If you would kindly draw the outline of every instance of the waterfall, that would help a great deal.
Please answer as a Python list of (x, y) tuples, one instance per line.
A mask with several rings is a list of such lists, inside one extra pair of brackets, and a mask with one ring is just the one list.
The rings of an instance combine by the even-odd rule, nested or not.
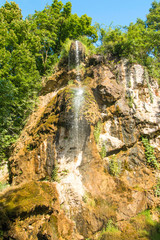
[(74, 104), (74, 123), (75, 139), (76, 149), (79, 150), (79, 146), (80, 144), (79, 140), (80, 140), (79, 138), (81, 129), (79, 128), (81, 127), (80, 120), (80, 113), (81, 107), (83, 103), (84, 98), (83, 93), (83, 89), (79, 87), (80, 88), (75, 89)]
[[(82, 123), (80, 119), (81, 109), (83, 103), (84, 97), (84, 92), (83, 88), (79, 86), (78, 88), (74, 88), (74, 128), (73, 135), (74, 133), (75, 142), (77, 153), (80, 151), (80, 137), (82, 129)], [(76, 40), (75, 43), (75, 54), (76, 72), (76, 79), (80, 85), (81, 80), (80, 73), (80, 64), (79, 47), (79, 41)]]
[(76, 79), (79, 83), (81, 79), (80, 78), (80, 68), (79, 70), (80, 66), (79, 49), (79, 41), (76, 40), (75, 42), (76, 48), (75, 56), (76, 66), (76, 76), (77, 74)]

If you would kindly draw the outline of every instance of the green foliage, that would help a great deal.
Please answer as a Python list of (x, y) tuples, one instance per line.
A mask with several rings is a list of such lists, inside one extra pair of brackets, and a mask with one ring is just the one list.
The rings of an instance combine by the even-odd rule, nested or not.
[(86, 56), (87, 55), (95, 54), (96, 52), (96, 47), (92, 44), (92, 40), (90, 39), (86, 36), (81, 36), (77, 39), (84, 45), (85, 49)]
[(106, 232), (115, 232), (119, 231), (117, 227), (114, 225), (112, 220), (110, 219), (107, 224), (105, 231)]
[(72, 39), (71, 41), (68, 37), (64, 43), (63, 42), (62, 49), (60, 54), (60, 58), (68, 57), (70, 48), (72, 41)]
[(160, 39), (160, 2), (153, 1), (152, 6), (149, 10), (146, 21), (142, 21), (141, 19), (137, 19), (137, 21), (135, 24), (131, 23), (128, 27), (115, 27), (101, 28), (99, 25), (98, 28), (100, 35), (101, 45), (99, 48), (99, 52), (103, 53), (109, 57), (115, 57), (119, 59), (123, 58), (127, 58), (131, 63), (138, 63), (146, 66), (151, 76), (157, 78), (158, 81), (160, 81), (160, 47), (159, 43)]
[(160, 197), (160, 178), (159, 180), (158, 178), (157, 183), (154, 189), (155, 195), (156, 197)]
[(53, 181), (58, 181), (58, 167), (56, 166), (54, 166), (54, 169), (52, 171), (52, 176), (51, 177)]
[[(118, 238), (118, 236), (120, 236), (120, 232), (121, 233), (117, 226), (113, 223), (112, 219), (109, 219), (105, 228), (104, 227), (100, 234), (98, 239), (101, 240), (104, 235), (107, 236), (109, 234), (110, 237), (115, 235), (115, 237), (117, 236), (117, 238), (114, 238), (115, 239), (119, 239)], [(113, 239), (113, 238), (110, 238), (112, 239)]]
[(142, 141), (145, 149), (145, 153), (146, 159), (148, 164), (156, 169), (159, 169), (159, 165), (156, 159), (154, 152), (154, 148), (151, 146), (147, 137), (142, 137)]
[(110, 174), (114, 176), (118, 176), (119, 175), (121, 171), (121, 167), (120, 163), (116, 157), (117, 156), (113, 155), (110, 160), (109, 163), (109, 170)]
[(97, 39), (97, 35), (95, 27), (91, 26), (92, 19), (85, 14), (80, 17), (77, 16), (77, 14), (71, 14), (71, 9), (72, 7), (71, 2), (67, 2), (65, 5), (60, 1), (54, 0), (51, 6), (46, 6), (44, 10), (37, 12), (33, 15), (28, 17), (29, 22), (32, 24), (32, 28), (36, 36), (38, 36), (40, 43), (39, 51), (37, 52), (36, 59), (38, 70), (43, 74), (57, 61), (57, 57), (60, 55), (66, 54), (65, 50), (61, 52), (62, 48), (67, 46), (62, 45), (69, 39), (77, 39), (81, 36), (87, 36), (91, 42), (95, 42)]
[(97, 144), (99, 143), (99, 139), (101, 131), (101, 123), (99, 120), (98, 122), (94, 129), (94, 137)]
[(134, 100), (132, 95), (127, 95), (126, 97), (128, 102), (128, 106), (131, 108), (133, 108)]
[(148, 51), (147, 47), (145, 43), (147, 37), (145, 34), (145, 26), (144, 22), (140, 21), (135, 24), (131, 23), (128, 27), (117, 27), (113, 30), (110, 26), (107, 30), (101, 29), (102, 35), (102, 46), (100, 47), (100, 51), (101, 51), (108, 55), (120, 58), (124, 57), (130, 60), (130, 62), (134, 62), (135, 60), (140, 63), (143, 64), (145, 63), (145, 60), (147, 56), (147, 51)]
[(100, 154), (103, 159), (106, 155), (106, 148), (104, 144), (101, 148)]

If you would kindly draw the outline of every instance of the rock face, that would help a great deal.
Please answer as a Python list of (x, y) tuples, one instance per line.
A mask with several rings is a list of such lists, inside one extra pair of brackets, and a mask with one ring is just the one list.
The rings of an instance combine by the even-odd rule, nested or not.
[[(159, 148), (160, 144), (160, 101), (158, 85), (140, 65), (130, 65), (124, 61), (114, 66), (114, 71), (111, 70), (111, 65), (100, 56), (93, 56), (85, 61), (83, 69), (79, 69), (81, 76), (81, 83), (77, 82), (75, 69), (68, 71), (68, 68), (61, 69), (52, 76), (43, 88), (39, 107), (31, 116), (16, 146), (10, 161), (10, 181), (14, 186), (0, 197), (1, 211), (8, 225), (3, 220), (1, 224), (5, 239), (18, 239), (71, 239), (75, 240), (82, 239), (128, 239), (127, 236), (133, 236), (133, 239), (141, 239), (143, 233), (137, 232), (136, 225), (139, 218), (137, 214), (149, 208), (152, 209), (152, 219), (157, 214), (155, 209), (160, 203), (159, 171), (157, 167), (160, 160)], [(72, 43), (70, 53), (75, 59), (75, 43)], [(108, 232), (109, 227), (113, 227), (118, 230), (114, 235)], [(84, 50), (80, 48), (79, 51), (84, 59)], [(142, 231), (147, 231), (144, 223)], [(140, 221), (145, 222), (145, 216)], [(32, 189), (35, 194), (31, 195)], [(146, 153), (150, 154), (148, 158)]]

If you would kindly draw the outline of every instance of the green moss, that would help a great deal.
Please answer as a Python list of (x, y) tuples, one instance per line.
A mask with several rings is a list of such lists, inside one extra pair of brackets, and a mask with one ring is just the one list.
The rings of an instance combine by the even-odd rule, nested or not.
[(6, 215), (12, 218), (20, 215), (25, 212), (26, 213), (30, 213), (28, 212), (34, 211), (37, 206), (49, 206), (52, 202), (55, 195), (54, 189), (47, 183), (43, 182), (34, 182), (32, 181), (16, 189), (13, 189), (7, 192), (4, 196), (0, 197), (0, 204), (2, 204), (6, 213)]

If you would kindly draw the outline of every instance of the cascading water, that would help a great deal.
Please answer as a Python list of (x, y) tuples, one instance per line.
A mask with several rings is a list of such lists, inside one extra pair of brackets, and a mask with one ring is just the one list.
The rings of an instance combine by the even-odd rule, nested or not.
[(74, 128), (75, 142), (76, 146), (77, 154), (81, 154), (79, 152), (81, 148), (80, 145), (81, 145), (80, 140), (81, 142), (80, 135), (82, 132), (82, 122), (80, 118), (81, 110), (82, 105), (84, 100), (84, 89), (81, 87), (80, 86), (81, 77), (80, 76), (80, 65), (79, 48), (79, 41), (75, 41), (75, 45), (76, 49), (75, 53), (76, 67), (76, 80), (78, 81), (79, 85), (79, 87), (74, 89), (75, 94), (74, 97)]
[[(68, 124), (69, 128), (68, 134), (66, 140), (65, 135), (66, 129), (62, 128), (59, 139), (57, 160), (59, 169), (59, 174), (60, 181), (58, 184), (59, 195), (65, 209), (67, 209), (67, 215), (70, 217), (77, 214), (81, 211), (81, 202), (83, 197), (85, 193), (85, 188), (82, 181), (82, 177), (79, 168), (82, 162), (82, 154), (84, 143), (86, 139), (86, 133), (87, 135), (86, 127), (88, 127), (84, 124), (84, 120), (82, 117), (83, 113), (82, 113), (84, 101), (84, 87), (81, 86), (80, 63), (80, 59), (79, 48), (80, 42), (76, 41), (72, 44), (69, 63), (75, 65), (76, 73), (76, 83), (78, 83), (78, 87), (70, 87), (72, 99), (73, 100), (71, 110), (72, 108), (72, 117), (70, 118), (71, 122)], [(71, 210), (74, 209), (74, 212)]]
[(80, 141), (79, 137), (81, 129), (79, 128), (81, 127), (80, 120), (80, 113), (81, 107), (83, 103), (84, 98), (83, 93), (83, 89), (81, 88), (77, 88), (76, 90), (75, 88), (74, 104), (74, 128), (75, 134), (73, 131), (73, 135), (74, 133), (76, 140), (75, 138), (76, 142), (75, 141), (77, 152), (80, 148), (80, 144), (79, 139)]
[(80, 66), (79, 49), (79, 41), (76, 40), (75, 42), (76, 48), (76, 53), (75, 51), (76, 55), (75, 53), (76, 67), (76, 77), (77, 81), (80, 81), (80, 68), (79, 70)]

